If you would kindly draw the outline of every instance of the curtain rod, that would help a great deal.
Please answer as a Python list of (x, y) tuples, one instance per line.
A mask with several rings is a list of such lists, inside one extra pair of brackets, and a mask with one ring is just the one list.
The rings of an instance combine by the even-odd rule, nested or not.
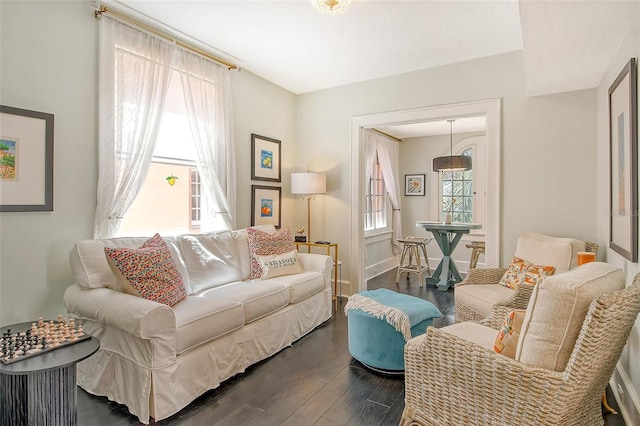
[(395, 140), (395, 141), (400, 142), (402, 142), (402, 139), (400, 139), (389, 134), (381, 130), (375, 128), (371, 128), (371, 130)]
[(234, 69), (238, 69), (237, 65), (225, 61), (219, 58), (213, 56), (193, 46), (191, 46), (164, 33), (158, 30), (144, 24), (128, 16), (115, 11), (104, 6), (100, 6), (100, 8), (94, 11), (95, 18), (98, 19), (103, 13), (108, 13), (125, 22), (136, 26), (155, 35), (175, 43), (179, 46), (187, 50), (198, 54), (212, 60), (225, 66), (230, 70)]

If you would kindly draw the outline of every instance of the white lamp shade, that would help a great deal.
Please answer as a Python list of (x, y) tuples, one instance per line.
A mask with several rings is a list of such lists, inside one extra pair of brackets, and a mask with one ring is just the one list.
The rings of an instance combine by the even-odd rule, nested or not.
[(326, 192), (326, 175), (323, 173), (291, 173), (291, 194), (320, 194)]

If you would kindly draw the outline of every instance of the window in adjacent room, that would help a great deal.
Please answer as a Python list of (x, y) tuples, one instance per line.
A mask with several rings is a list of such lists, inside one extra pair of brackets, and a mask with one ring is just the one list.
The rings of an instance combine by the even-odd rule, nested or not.
[[(453, 222), (469, 223), (473, 222), (473, 200), (474, 196), (473, 179), (473, 168), (472, 170), (456, 171), (448, 171), (440, 173), (441, 181), (441, 191), (442, 195), (441, 202), (441, 209), (442, 217), (446, 217), (447, 213), (451, 213)], [(466, 156), (473, 157), (473, 147), (468, 147), (460, 154)]]
[(376, 155), (371, 177), (365, 189), (365, 201), (364, 205), (365, 225), (365, 232), (384, 231), (389, 229), (388, 222), (389, 206), (389, 202), (380, 164)]

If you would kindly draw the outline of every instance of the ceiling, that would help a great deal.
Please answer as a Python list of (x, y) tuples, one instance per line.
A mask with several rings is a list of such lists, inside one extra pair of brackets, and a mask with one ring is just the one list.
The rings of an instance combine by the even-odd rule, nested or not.
[(638, 15), (640, 1), (594, 0), (496, 0), (398, 0), (392, 1), (354, 0), (344, 15), (326, 16), (315, 11), (308, 0), (277, 1), (259, 0), (199, 0), (105, 0), (101, 3), (119, 10), (193, 44), (296, 94), (300, 94), (392, 75), (523, 49), (526, 93), (531, 96), (597, 87), (609, 65), (634, 16)]

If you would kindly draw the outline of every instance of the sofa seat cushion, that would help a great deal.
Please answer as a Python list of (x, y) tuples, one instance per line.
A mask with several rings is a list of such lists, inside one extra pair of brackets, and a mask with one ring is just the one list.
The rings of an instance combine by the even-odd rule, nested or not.
[(241, 303), (244, 309), (245, 323), (249, 323), (268, 315), (288, 305), (290, 300), (289, 294), (290, 290), (283, 284), (275, 280), (258, 280), (252, 281), (246, 281), (233, 283), (206, 290), (198, 294), (202, 298), (219, 298), (231, 300)]
[(493, 352), (496, 335), (496, 330), (486, 326), (484, 326), (474, 322), (462, 322), (440, 328), (440, 330), (444, 332), (474, 343)]
[(299, 274), (282, 276), (268, 280), (273, 281), (285, 285), (289, 290), (290, 303), (296, 303), (322, 291), (324, 287), (324, 278), (322, 272), (312, 271), (308, 271)]
[(508, 299), (514, 294), (514, 290), (499, 284), (479, 284), (477, 285), (469, 284), (467, 285), (456, 286), (454, 291), (455, 297), (455, 302), (465, 306), (484, 316), (488, 316), (494, 304), (500, 303)]
[(244, 326), (244, 310), (241, 303), (226, 299), (216, 299), (193, 296), (189, 296), (173, 307), (176, 320), (176, 353), (180, 354), (190, 349)]
[(516, 360), (536, 367), (559, 371), (564, 370), (573, 350), (591, 302), (598, 296), (623, 289), (625, 285), (625, 275), (621, 269), (613, 265), (600, 262), (591, 262), (559, 275), (548, 277), (535, 287), (529, 301), (516, 352)]

